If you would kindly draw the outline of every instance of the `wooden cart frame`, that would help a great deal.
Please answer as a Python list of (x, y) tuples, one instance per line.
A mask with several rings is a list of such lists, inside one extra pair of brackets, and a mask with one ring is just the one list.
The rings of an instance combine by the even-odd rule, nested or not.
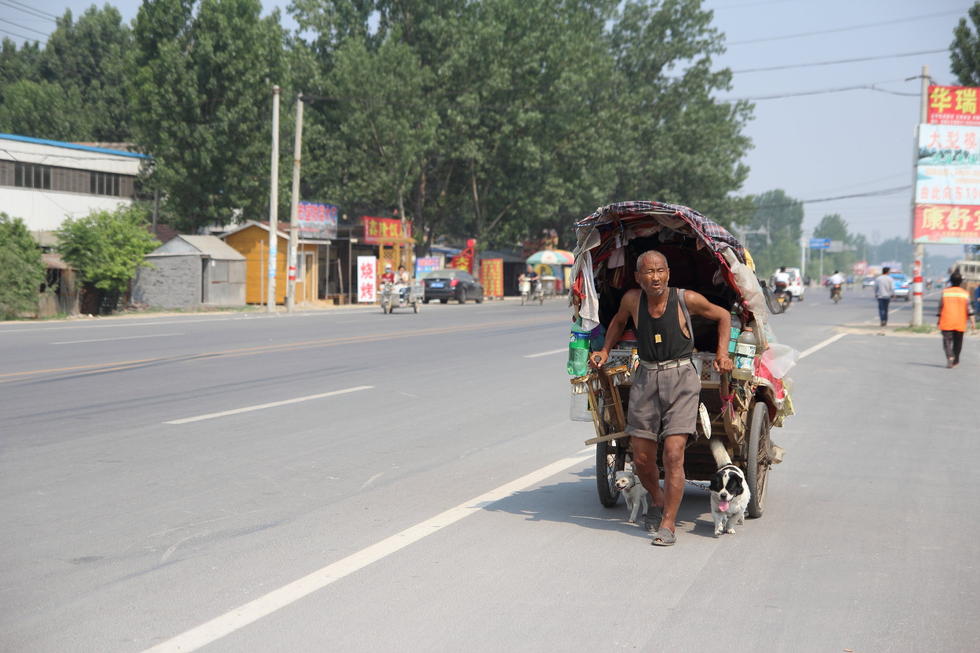
[[(709, 481), (720, 466), (730, 461), (742, 469), (753, 494), (746, 514), (761, 518), (765, 509), (769, 469), (782, 460), (783, 450), (772, 442), (771, 429), (793, 412), (790, 396), (779, 380), (755, 375), (743, 380), (714, 371), (711, 363), (716, 355), (697, 351), (693, 358), (702, 382), (700, 400), (704, 413), (698, 427), (699, 436), (688, 447), (685, 454), (685, 475), (688, 480)], [(579, 241), (573, 273), (572, 301), (577, 318), (583, 316), (589, 294), (583, 285), (594, 280), (584, 278), (585, 271), (593, 271), (592, 254), (603, 249), (613, 235), (624, 241), (630, 233), (666, 234), (672, 257), (683, 257), (685, 250), (678, 242), (696, 252), (702, 265), (714, 265), (722, 281), (718, 283), (744, 324), (752, 320), (763, 326), (769, 317), (756, 277), (748, 271), (741, 245), (722, 227), (686, 207), (653, 202), (629, 202), (603, 207), (577, 225)], [(630, 437), (625, 433), (635, 342), (618, 342), (604, 367), (572, 380), (573, 392), (586, 393), (596, 436), (586, 442), (596, 445), (597, 490), (601, 504), (612, 508), (620, 499), (614, 476), (631, 462)], [(760, 352), (767, 346), (765, 335), (761, 333)]]

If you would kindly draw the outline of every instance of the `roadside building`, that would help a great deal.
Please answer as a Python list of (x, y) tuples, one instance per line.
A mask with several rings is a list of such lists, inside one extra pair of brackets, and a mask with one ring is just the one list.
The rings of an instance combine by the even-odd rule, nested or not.
[[(250, 220), (240, 226), (219, 236), (231, 247), (246, 258), (245, 285), (245, 301), (250, 304), (265, 304), (267, 297), (269, 251), (269, 224)], [(327, 245), (330, 241), (310, 240), (300, 238), (298, 242), (295, 299), (296, 304), (315, 302), (319, 297), (318, 287), (320, 258), (318, 254), (319, 248)], [(286, 260), (288, 249), (288, 232), (279, 227), (277, 241), (277, 263), (275, 299), (277, 304), (285, 304), (287, 275)]]
[(158, 308), (196, 308), (202, 306), (243, 306), (245, 302), (245, 257), (216, 236), (178, 235), (146, 256), (145, 260), (152, 266), (139, 269), (132, 290), (132, 302)]
[(21, 217), (31, 232), (56, 230), (66, 218), (79, 218), (98, 210), (113, 210), (132, 203), (135, 196), (135, 185), (142, 165), (150, 160), (149, 156), (124, 150), (0, 133), (0, 209), (12, 217)]

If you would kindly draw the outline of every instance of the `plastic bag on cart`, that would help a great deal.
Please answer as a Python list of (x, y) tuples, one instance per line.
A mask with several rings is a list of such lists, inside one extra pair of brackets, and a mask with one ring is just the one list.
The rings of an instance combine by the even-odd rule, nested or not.
[(769, 347), (762, 355), (761, 363), (768, 369), (774, 378), (778, 379), (782, 379), (796, 363), (799, 358), (799, 352), (790, 346), (775, 342), (770, 342)]

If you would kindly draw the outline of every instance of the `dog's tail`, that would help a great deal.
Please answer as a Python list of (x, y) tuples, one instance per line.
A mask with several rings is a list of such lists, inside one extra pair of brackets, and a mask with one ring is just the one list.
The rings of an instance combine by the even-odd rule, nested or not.
[(731, 465), (732, 461), (725, 447), (720, 438), (713, 438), (709, 440), (710, 450), (715, 460), (717, 468), (721, 468), (727, 465)]

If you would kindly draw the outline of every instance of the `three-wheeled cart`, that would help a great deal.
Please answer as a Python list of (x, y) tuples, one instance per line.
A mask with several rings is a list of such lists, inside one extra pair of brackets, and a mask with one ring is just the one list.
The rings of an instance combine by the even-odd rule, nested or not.
[(404, 293), (399, 292), (399, 288), (390, 282), (385, 282), (382, 287), (380, 295), (380, 302), (383, 313), (391, 314), (395, 308), (408, 306), (412, 307), (414, 313), (418, 313), (424, 298), (424, 286), (422, 280), (413, 280), (404, 287)]
[[(751, 491), (749, 517), (761, 517), (764, 512), (769, 468), (782, 460), (783, 450), (771, 442), (770, 431), (794, 411), (784, 377), (785, 362), (772, 357), (779, 350), (772, 331), (763, 288), (745, 261), (745, 251), (735, 238), (715, 222), (686, 207), (655, 202), (627, 202), (603, 207), (577, 224), (578, 243), (572, 274), (571, 300), (576, 319), (581, 318), (585, 326), (596, 325), (595, 334), (598, 339), (617, 310), (620, 298), (631, 288), (637, 287), (633, 273), (636, 260), (643, 252), (654, 249), (665, 255), (670, 271), (670, 286), (698, 291), (710, 301), (732, 312), (734, 325), (753, 325), (758, 337), (757, 354), (742, 379), (716, 372), (712, 365), (717, 345), (717, 324), (692, 314), (691, 318), (695, 347), (693, 363), (701, 378), (699, 435), (685, 452), (685, 475), (688, 480), (709, 481), (720, 466), (730, 461), (743, 469)], [(597, 488), (600, 502), (607, 507), (615, 506), (619, 497), (614, 475), (631, 461), (629, 438), (625, 433), (632, 369), (637, 363), (635, 334), (628, 328), (602, 368), (572, 379), (573, 399), (584, 394), (596, 434), (587, 444), (596, 444)]]

